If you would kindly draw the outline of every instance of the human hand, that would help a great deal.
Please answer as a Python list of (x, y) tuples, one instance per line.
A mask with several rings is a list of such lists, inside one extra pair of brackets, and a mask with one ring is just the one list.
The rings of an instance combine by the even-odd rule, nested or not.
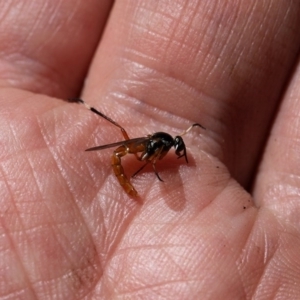
[[(298, 161), (299, 153), (299, 74), (297, 59), (300, 35), (299, 16), (300, 4), (294, 1), (192, 1), (116, 1), (113, 7), (110, 1), (65, 1), (61, 2), (51, 1), (2, 1), (0, 30), (1, 38), (1, 179), (1, 273), (0, 296), (9, 299), (56, 298), (63, 299), (99, 298), (146, 299), (253, 299), (299, 298), (299, 188)], [(113, 149), (90, 153), (83, 152), (86, 148), (121, 140), (122, 136), (117, 128), (80, 106), (61, 100), (78, 95), (124, 126), (132, 138), (163, 131), (176, 135), (195, 122), (201, 123), (207, 130), (196, 129), (184, 136), (190, 164), (176, 158), (173, 151), (156, 165), (164, 183), (159, 182), (150, 167), (131, 180), (140, 195), (141, 202), (127, 196), (112, 173), (110, 159)], [(125, 157), (123, 166), (128, 174), (133, 174), (140, 165), (133, 157)]]

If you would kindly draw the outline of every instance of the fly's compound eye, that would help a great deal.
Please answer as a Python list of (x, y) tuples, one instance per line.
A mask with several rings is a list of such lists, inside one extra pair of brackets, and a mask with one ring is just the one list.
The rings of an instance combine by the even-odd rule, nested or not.
[(175, 153), (178, 157), (177, 158), (185, 157), (187, 164), (188, 162), (188, 161), (186, 153), (186, 149), (185, 144), (181, 136), (176, 136), (174, 139), (174, 143)]

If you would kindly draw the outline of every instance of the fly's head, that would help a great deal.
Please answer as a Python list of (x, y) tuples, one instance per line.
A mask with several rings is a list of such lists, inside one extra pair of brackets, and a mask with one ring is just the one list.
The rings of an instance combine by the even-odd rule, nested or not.
[(174, 142), (175, 154), (176, 154), (178, 159), (182, 157), (185, 157), (186, 162), (188, 163), (188, 161), (187, 157), (185, 144), (182, 137), (181, 136), (177, 136), (174, 138)]

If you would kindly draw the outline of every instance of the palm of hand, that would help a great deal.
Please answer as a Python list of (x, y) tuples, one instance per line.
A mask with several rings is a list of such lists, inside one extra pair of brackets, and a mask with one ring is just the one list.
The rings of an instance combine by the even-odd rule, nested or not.
[[(54, 12), (46, 11), (36, 2), (34, 9), (25, 5), (22, 12), (28, 10), (40, 17), (33, 27), (27, 14), (20, 14), (16, 24), (1, 31), (7, 43), (3, 45), (1, 106), (2, 177), (1, 226), (1, 278), (0, 293), (1, 297), (26, 299), (58, 296), (62, 299), (91, 298), (217, 299), (280, 298), (298, 299), (300, 292), (299, 283), (299, 187), (298, 162), (299, 70), (291, 76), (300, 42), (298, 13), (300, 4), (269, 0), (271, 6), (253, 6), (249, 2), (241, 3), (240, 10), (231, 3), (230, 7), (206, 6), (200, 1), (187, 1), (186, 6), (161, 2), (155, 7), (149, 2), (135, 4), (115, 3), (100, 46), (96, 49), (109, 7), (109, 2), (90, 4), (83, 2), (77, 7), (67, 1)], [(82, 98), (93, 99), (95, 106), (123, 125), (133, 138), (158, 131), (179, 132), (196, 120), (209, 129), (200, 136), (198, 131), (185, 136), (190, 164), (178, 161), (171, 153), (157, 165), (165, 183), (159, 183), (149, 168), (132, 181), (141, 196), (143, 204), (128, 197), (118, 185), (110, 169), (110, 152), (83, 153), (85, 148), (121, 140), (121, 135), (117, 129), (78, 106), (35, 93), (43, 93), (65, 99), (74, 95), (88, 68), (89, 72)], [(125, 171), (132, 175), (139, 165), (133, 158), (125, 161)], [(16, 35), (25, 27), (32, 35)], [(251, 190), (252, 197), (233, 178)], [(27, 64), (25, 70), (18, 68), (20, 61)], [(288, 78), (289, 83), (285, 94), (280, 98)], [(73, 18), (64, 20), (72, 11)], [(14, 21), (7, 17), (2, 23)], [(275, 116), (279, 98), (281, 103)], [(20, 53), (15, 54), (17, 44)]]

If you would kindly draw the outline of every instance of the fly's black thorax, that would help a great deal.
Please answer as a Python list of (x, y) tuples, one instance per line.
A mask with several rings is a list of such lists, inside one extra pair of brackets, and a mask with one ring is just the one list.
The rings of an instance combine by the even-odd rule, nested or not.
[(162, 132), (157, 132), (150, 136), (146, 146), (145, 152), (143, 156), (143, 160), (147, 160), (153, 158), (151, 157), (156, 156), (158, 155), (158, 159), (160, 159), (165, 156), (172, 146), (174, 146), (174, 140), (172, 136), (166, 133)]

